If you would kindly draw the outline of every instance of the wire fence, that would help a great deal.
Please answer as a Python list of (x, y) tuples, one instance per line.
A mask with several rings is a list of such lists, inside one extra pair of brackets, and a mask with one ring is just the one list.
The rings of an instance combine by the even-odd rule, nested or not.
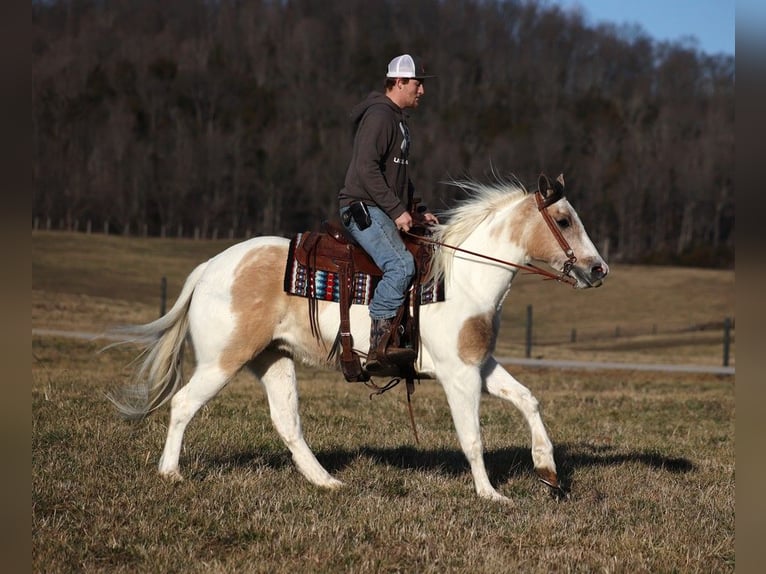
[(179, 238), (199, 240), (237, 239), (241, 238), (247, 239), (261, 234), (249, 227), (240, 229), (230, 227), (223, 229), (216, 226), (189, 226), (179, 225), (173, 226), (163, 225), (158, 227), (145, 224), (140, 225), (120, 224), (108, 220), (101, 222), (95, 222), (91, 220), (67, 219), (54, 220), (50, 218), (35, 216), (32, 221), (32, 231), (57, 231), (76, 232), (90, 234), (114, 235), (142, 237)]
[[(729, 317), (698, 323), (667, 322), (659, 323), (631, 323), (627, 325), (616, 325), (611, 329), (594, 329), (586, 330), (553, 328), (548, 325), (538, 328), (535, 323), (532, 305), (527, 305), (523, 336), (526, 358), (531, 357), (533, 347), (583, 343), (613, 342), (621, 339), (634, 341), (643, 337), (649, 338), (654, 337), (679, 338), (687, 336), (691, 339), (698, 339), (704, 336), (707, 340), (720, 342), (722, 349), (722, 366), (729, 366), (731, 355), (731, 347), (734, 341), (735, 317)], [(511, 337), (518, 342), (521, 335), (518, 324)]]

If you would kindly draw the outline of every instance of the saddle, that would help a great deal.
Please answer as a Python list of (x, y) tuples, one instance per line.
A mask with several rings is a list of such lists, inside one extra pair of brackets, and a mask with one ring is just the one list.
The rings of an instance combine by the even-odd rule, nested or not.
[[(353, 348), (353, 340), (350, 328), (350, 307), (352, 303), (367, 304), (377, 282), (383, 273), (368, 255), (345, 230), (340, 222), (323, 221), (320, 231), (312, 231), (299, 234), (292, 239), (285, 278), (285, 291), (296, 294), (295, 285), (289, 286), (290, 282), (295, 283), (295, 269), (300, 269), (300, 277), (297, 282), (303, 287), (302, 295), (309, 297), (309, 317), (312, 334), (319, 339), (319, 332), (317, 312), (318, 300), (338, 301), (340, 311), (340, 328), (328, 358), (332, 358), (340, 351), (340, 363), (345, 379), (349, 382), (366, 382), (371, 376), (362, 368), (359, 355)], [(406, 345), (418, 351), (419, 342), (419, 307), (421, 303), (439, 300), (433, 289), (424, 288), (424, 282), (429, 272), (434, 248), (432, 244), (418, 241), (413, 235), (425, 235), (429, 231), (424, 227), (415, 227), (402, 239), (415, 260), (416, 272), (410, 289), (392, 324), (391, 344), (398, 346)], [(401, 375), (409, 378), (414, 375), (414, 361), (409, 365), (403, 365)]]

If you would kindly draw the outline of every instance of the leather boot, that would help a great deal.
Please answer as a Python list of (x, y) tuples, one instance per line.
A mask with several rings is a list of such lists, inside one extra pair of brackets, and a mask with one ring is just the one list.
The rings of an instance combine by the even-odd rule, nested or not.
[(365, 366), (365, 370), (372, 374), (381, 375), (390, 375), (394, 376), (399, 374), (399, 366), (404, 365), (414, 360), (417, 354), (414, 349), (394, 347), (388, 346), (391, 337), (392, 319), (372, 319), (370, 337), (370, 348)]

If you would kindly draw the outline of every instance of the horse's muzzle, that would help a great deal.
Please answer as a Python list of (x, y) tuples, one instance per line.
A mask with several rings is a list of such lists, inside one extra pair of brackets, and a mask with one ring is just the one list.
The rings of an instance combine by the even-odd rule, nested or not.
[(576, 288), (589, 288), (600, 287), (609, 272), (609, 266), (602, 260), (593, 263), (588, 267), (584, 267), (576, 266), (572, 269), (571, 274), (577, 281)]

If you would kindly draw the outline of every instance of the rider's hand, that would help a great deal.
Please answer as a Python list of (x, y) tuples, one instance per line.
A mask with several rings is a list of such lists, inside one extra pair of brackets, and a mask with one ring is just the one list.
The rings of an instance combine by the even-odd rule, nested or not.
[(438, 218), (436, 216), (429, 212), (425, 212), (421, 216), (426, 225), (431, 225), (438, 224), (439, 222)]
[(408, 232), (413, 224), (413, 219), (409, 212), (405, 211), (405, 212), (395, 219), (394, 222), (398, 230)]

